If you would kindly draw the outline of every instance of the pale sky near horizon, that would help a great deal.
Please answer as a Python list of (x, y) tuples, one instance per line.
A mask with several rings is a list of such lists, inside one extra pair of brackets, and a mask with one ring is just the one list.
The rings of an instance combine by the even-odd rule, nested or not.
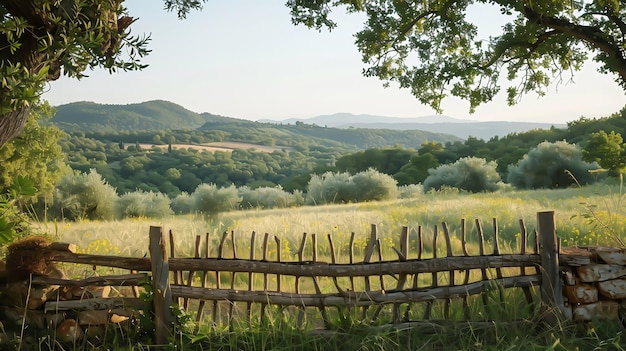
[[(51, 83), (43, 97), (55, 106), (78, 101), (90, 101), (106, 104), (127, 104), (155, 100), (167, 100), (199, 113), (206, 112), (231, 117), (254, 120), (267, 119), (307, 118), (337, 113), (368, 114), (395, 117), (418, 117), (436, 114), (431, 108), (421, 104), (407, 91), (396, 87), (384, 88), (380, 80), (361, 76), (363, 65), (352, 36), (360, 27), (359, 17), (339, 15), (337, 30), (320, 32), (292, 25), (284, 0), (238, 0), (212, 0), (206, 3), (203, 11), (191, 13), (186, 20), (178, 20), (176, 14), (163, 11), (163, 1), (125, 0), (131, 15), (140, 19), (132, 25), (133, 33), (151, 34), (150, 48), (153, 52), (143, 60), (151, 66), (140, 72), (120, 72), (110, 75), (104, 70), (85, 72), (90, 76), (79, 81), (65, 77)], [(574, 76), (574, 82), (550, 87), (548, 95), (540, 98), (533, 94), (525, 95), (517, 105), (508, 107), (503, 94), (469, 114), (467, 102), (449, 99), (443, 103), (444, 114), (452, 117), (482, 121), (523, 121), (563, 123), (582, 117), (604, 117), (618, 111), (626, 105), (626, 96), (613, 77), (596, 72), (594, 63), (590, 63)], [(484, 22), (494, 23), (488, 14)]]

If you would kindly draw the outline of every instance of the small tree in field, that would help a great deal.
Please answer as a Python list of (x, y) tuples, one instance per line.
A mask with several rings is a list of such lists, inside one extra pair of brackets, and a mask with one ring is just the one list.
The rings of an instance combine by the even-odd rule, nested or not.
[(347, 172), (327, 172), (321, 175), (312, 175), (307, 187), (307, 203), (317, 205), (331, 203), (340, 203), (349, 202), (354, 196), (354, 184), (350, 182), (351, 175)]
[(466, 157), (458, 160), (455, 163), (442, 165), (434, 169), (429, 169), (429, 175), (424, 182), (424, 191), (428, 191), (432, 189), (439, 190), (443, 187), (451, 187), (472, 192), (494, 191), (498, 189), (498, 183), (502, 180), (496, 169), (497, 165), (494, 161), (488, 162), (485, 159), (473, 157)]
[(238, 191), (242, 199), (241, 202), (241, 208), (247, 209), (250, 208), (284, 208), (298, 206), (304, 204), (304, 197), (301, 191), (297, 190), (292, 193), (286, 192), (280, 187), (261, 187), (253, 189), (243, 185)]
[(218, 213), (236, 209), (241, 201), (241, 198), (238, 194), (236, 187), (232, 185), (226, 188), (219, 188), (214, 184), (200, 184), (191, 195), (192, 210), (195, 212), (204, 214), (210, 216), (216, 215)]
[(372, 201), (398, 198), (397, 182), (390, 176), (379, 172), (373, 169), (369, 169), (366, 171), (358, 173), (353, 176), (346, 172), (342, 173), (327, 172), (321, 175), (313, 175), (308, 185), (307, 198), (307, 203), (314, 204), (341, 203)]
[(599, 168), (598, 164), (585, 162), (582, 158), (582, 152), (578, 146), (562, 141), (552, 143), (548, 142), (541, 143), (536, 147), (531, 150), (515, 165), (509, 165), (507, 179), (510, 184), (517, 188), (527, 189), (544, 188), (559, 188), (571, 186), (576, 183), (583, 184), (593, 183), (594, 179), (593, 175), (588, 171)]
[(582, 150), (583, 160), (589, 162), (595, 162), (608, 171), (611, 176), (616, 176), (621, 173), (626, 169), (626, 144), (624, 144), (621, 134), (613, 131), (607, 134), (604, 130), (599, 132), (593, 133)]
[(171, 202), (171, 208), (175, 214), (182, 214), (191, 213), (193, 205), (193, 200), (190, 194), (186, 192), (182, 192), (182, 193), (176, 196)]
[(80, 173), (76, 172), (65, 176), (61, 179), (54, 193), (54, 203), (53, 207), (61, 218), (75, 220), (79, 219), (102, 220), (111, 220), (115, 218), (115, 206), (118, 199), (118, 196), (114, 188), (107, 183), (93, 168), (89, 173)]
[(360, 172), (352, 176), (351, 180), (357, 190), (355, 194), (355, 202), (376, 201), (394, 199), (398, 197), (397, 181), (393, 177), (383, 173), (379, 173), (376, 169), (371, 168), (363, 172)]
[(170, 207), (171, 200), (165, 195), (159, 192), (152, 192), (136, 191), (121, 195), (117, 203), (118, 218), (148, 217), (151, 218), (159, 218), (171, 215), (173, 212)]

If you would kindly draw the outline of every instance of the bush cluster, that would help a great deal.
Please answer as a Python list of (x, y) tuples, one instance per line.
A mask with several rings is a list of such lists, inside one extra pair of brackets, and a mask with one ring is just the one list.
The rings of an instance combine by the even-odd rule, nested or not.
[(355, 202), (393, 199), (398, 197), (398, 189), (393, 178), (372, 169), (352, 175), (345, 173), (327, 173), (321, 176), (313, 176), (309, 185), (310, 191), (307, 197), (300, 191), (288, 192), (279, 187), (261, 187), (253, 189), (246, 186), (237, 189), (234, 185), (227, 187), (219, 187), (214, 184), (199, 184), (191, 194), (184, 192), (172, 199), (161, 193), (139, 190), (118, 196), (114, 188), (107, 183), (93, 168), (89, 173), (74, 172), (61, 179), (54, 194), (53, 206), (49, 213), (52, 217), (73, 220), (109, 220), (125, 218), (142, 217), (157, 218), (175, 214), (191, 213), (212, 216), (218, 213), (232, 210), (257, 208), (264, 209), (301, 206), (306, 203)]
[(307, 192), (306, 203), (316, 205), (335, 203), (344, 203), (385, 200), (397, 198), (398, 194), (397, 182), (394, 178), (370, 168), (368, 170), (352, 175), (346, 172), (327, 172), (321, 175), (313, 175), (308, 185)]
[[(237, 188), (233, 185), (221, 187), (213, 183), (200, 183), (192, 193), (183, 192), (172, 199), (162, 193), (142, 190), (131, 192), (118, 196), (114, 188), (105, 182), (101, 175), (92, 169), (87, 173), (76, 172), (65, 176), (60, 180), (54, 193), (54, 203), (49, 213), (58, 218), (70, 219), (109, 220), (117, 218), (140, 217), (164, 217), (173, 213), (180, 214), (191, 213), (212, 216), (218, 213), (232, 210), (258, 208), (262, 209), (285, 208), (304, 205), (318, 205), (334, 203), (351, 203), (416, 197), (425, 192), (440, 191), (492, 192), (504, 188), (496, 162), (476, 157), (463, 157), (452, 163), (428, 169), (428, 175), (422, 184), (411, 184), (399, 186), (395, 178), (371, 168), (353, 175), (347, 172), (328, 172), (312, 175), (308, 183), (306, 194), (298, 190), (289, 193), (280, 187), (261, 186), (256, 188), (245, 186)], [(578, 146), (561, 142), (544, 142), (531, 150), (515, 165), (509, 166), (507, 179), (510, 186), (517, 188), (553, 188), (570, 186), (575, 182), (586, 184), (595, 180), (589, 170), (600, 168), (597, 164), (585, 162)]]
[(451, 187), (471, 192), (483, 192), (485, 191), (492, 192), (498, 189), (498, 184), (501, 180), (500, 176), (496, 169), (497, 165), (494, 161), (488, 162), (485, 159), (473, 157), (464, 157), (451, 164), (445, 164), (433, 169), (429, 169), (429, 175), (424, 182), (424, 191), (435, 190), (440, 190), (445, 187)]
[(580, 184), (588, 184), (595, 181), (594, 176), (589, 171), (600, 167), (595, 163), (591, 163), (583, 161), (581, 149), (577, 146), (563, 141), (558, 141), (553, 143), (549, 142), (540, 143), (537, 147), (531, 150), (515, 165), (509, 165), (507, 181), (516, 188), (528, 189), (547, 188), (558, 188), (567, 187), (577, 183)]

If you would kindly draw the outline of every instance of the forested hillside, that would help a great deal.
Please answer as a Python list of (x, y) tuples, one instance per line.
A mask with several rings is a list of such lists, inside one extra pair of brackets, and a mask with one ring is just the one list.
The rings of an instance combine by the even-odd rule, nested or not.
[[(485, 140), (471, 137), (464, 141), (454, 137), (417, 131), (400, 131), (365, 129), (337, 129), (304, 124), (270, 124), (204, 114), (201, 119), (193, 118), (194, 124), (202, 119), (202, 125), (197, 128), (176, 128), (137, 130), (125, 125), (126, 129), (106, 128), (94, 130), (74, 130), (86, 124), (76, 123), (59, 143), (67, 155), (67, 164), (74, 169), (84, 172), (94, 169), (121, 194), (137, 190), (160, 192), (172, 197), (184, 192), (190, 193), (200, 184), (214, 184), (219, 187), (234, 185), (238, 187), (281, 186), (287, 191), (300, 190), (305, 191), (312, 174), (321, 174), (328, 171), (357, 173), (372, 168), (394, 177), (400, 185), (422, 183), (429, 174), (429, 169), (452, 164), (463, 158), (478, 158), (493, 162), (501, 179), (507, 179), (510, 167), (515, 165), (532, 149), (542, 142), (557, 142), (561, 141), (584, 146), (591, 134), (600, 130), (620, 132), (626, 130), (626, 121), (623, 111), (605, 118), (597, 119), (582, 118), (568, 124), (567, 128), (539, 129)], [(177, 109), (166, 102), (154, 102), (143, 109), (135, 106), (132, 111), (142, 111), (146, 114), (157, 106), (166, 106), (170, 112)], [(244, 143), (219, 151), (209, 151), (207, 144), (235, 142)], [(166, 120), (168, 113), (162, 110), (153, 117), (158, 120)], [(72, 121), (69, 117), (56, 116), (53, 121)], [(173, 119), (180, 125), (191, 126), (181, 121), (180, 116)], [(263, 150), (262, 146), (273, 146), (272, 150)], [(110, 120), (125, 118), (118, 116)]]
[(178, 105), (165, 101), (151, 101), (142, 103), (125, 105), (104, 105), (91, 102), (79, 102), (58, 106), (56, 115), (52, 119), (53, 123), (65, 130), (80, 131), (113, 131), (124, 130), (167, 129), (171, 128), (182, 129), (196, 129), (208, 121), (218, 117), (210, 114), (198, 114), (185, 109)]
[[(81, 102), (59, 106), (51, 122), (67, 131), (93, 133), (100, 135), (107, 133), (127, 132), (131, 134), (136, 131), (143, 136), (145, 130), (156, 131), (167, 130), (188, 131), (193, 137), (182, 136), (170, 142), (180, 142), (188, 139), (194, 142), (227, 141), (242, 141), (256, 143), (263, 145), (304, 146), (311, 144), (357, 149), (398, 145), (415, 148), (425, 141), (450, 142), (463, 140), (448, 134), (427, 132), (415, 130), (411, 131), (376, 129), (342, 129), (321, 127), (302, 123), (290, 124), (270, 124), (214, 115), (207, 113), (198, 114), (185, 109), (178, 105), (165, 101), (151, 101), (138, 104), (122, 105), (104, 105), (87, 102)], [(151, 138), (147, 139), (143, 138), (129, 141), (131, 142), (152, 142)], [(218, 134), (223, 135), (221, 140), (215, 139)], [(205, 133), (213, 133), (207, 137)]]

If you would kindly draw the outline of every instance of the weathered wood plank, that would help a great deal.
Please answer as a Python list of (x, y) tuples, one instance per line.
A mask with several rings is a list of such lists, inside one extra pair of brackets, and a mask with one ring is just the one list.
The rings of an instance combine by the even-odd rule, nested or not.
[[(170, 270), (175, 271), (193, 270), (200, 271), (248, 272), (305, 276), (319, 276), (342, 277), (405, 273), (409, 274), (448, 271), (452, 269), (458, 270), (506, 267), (518, 267), (522, 265), (530, 266), (540, 264), (540, 256), (533, 254), (522, 255), (518, 254), (505, 255), (498, 256), (478, 256), (429, 259), (412, 259), (405, 262), (391, 261), (371, 263), (367, 262), (349, 264), (339, 264), (333, 265), (323, 262), (272, 262), (219, 258), (172, 258), (168, 261)], [(150, 271), (150, 260), (146, 258), (140, 258), (97, 255), (62, 253), (56, 255), (52, 261), (77, 263), (142, 271)], [(567, 263), (566, 257), (562, 262)]]
[(144, 300), (137, 298), (92, 298), (92, 299), (57, 301), (49, 301), (44, 304), (44, 313), (59, 311), (78, 310), (105, 310), (117, 308), (126, 308), (149, 309), (149, 305)]
[(356, 263), (352, 264), (337, 264), (333, 265), (325, 262), (314, 262), (310, 261), (296, 262), (275, 262), (253, 261), (237, 259), (209, 259), (177, 258), (170, 261), (170, 268), (178, 270), (188, 269), (230, 272), (247, 272), (288, 275), (305, 277), (322, 276), (335, 277), (366, 276), (407, 274), (440, 272), (452, 270), (457, 270), (506, 267), (518, 267), (522, 265), (537, 265), (541, 262), (539, 255), (529, 255), (511, 254), (498, 256), (472, 256), (468, 257), (458, 256), (451, 258), (446, 257), (433, 259), (409, 260), (405, 262), (393, 261)]
[(105, 255), (77, 254), (69, 252), (54, 252), (54, 254), (50, 261), (75, 263), (118, 268), (130, 270), (133, 269), (139, 271), (151, 271), (150, 260), (149, 258), (125, 257)]
[(148, 277), (148, 273), (139, 273), (137, 274), (129, 274), (117, 275), (99, 276), (76, 280), (72, 280), (48, 277), (38, 276), (33, 277), (32, 282), (34, 284), (59, 285), (61, 286), (72, 287), (99, 286), (134, 286), (138, 285)]
[(52, 242), (48, 247), (49, 250), (56, 251), (63, 251), (67, 252), (74, 253), (78, 250), (75, 244), (59, 242)]
[(419, 302), (458, 297), (468, 294), (475, 295), (493, 287), (494, 282), (505, 288), (529, 286), (535, 286), (541, 283), (541, 275), (528, 275), (524, 276), (508, 277), (472, 283), (467, 285), (445, 286), (415, 290), (395, 291), (377, 291), (349, 292), (329, 294), (301, 294), (223, 289), (205, 289), (198, 287), (189, 287), (182, 285), (171, 285), (172, 294), (177, 297), (186, 297), (196, 299), (214, 300), (238, 302), (267, 303), (281, 305), (318, 307), (323, 306), (368, 306), (376, 304)]

